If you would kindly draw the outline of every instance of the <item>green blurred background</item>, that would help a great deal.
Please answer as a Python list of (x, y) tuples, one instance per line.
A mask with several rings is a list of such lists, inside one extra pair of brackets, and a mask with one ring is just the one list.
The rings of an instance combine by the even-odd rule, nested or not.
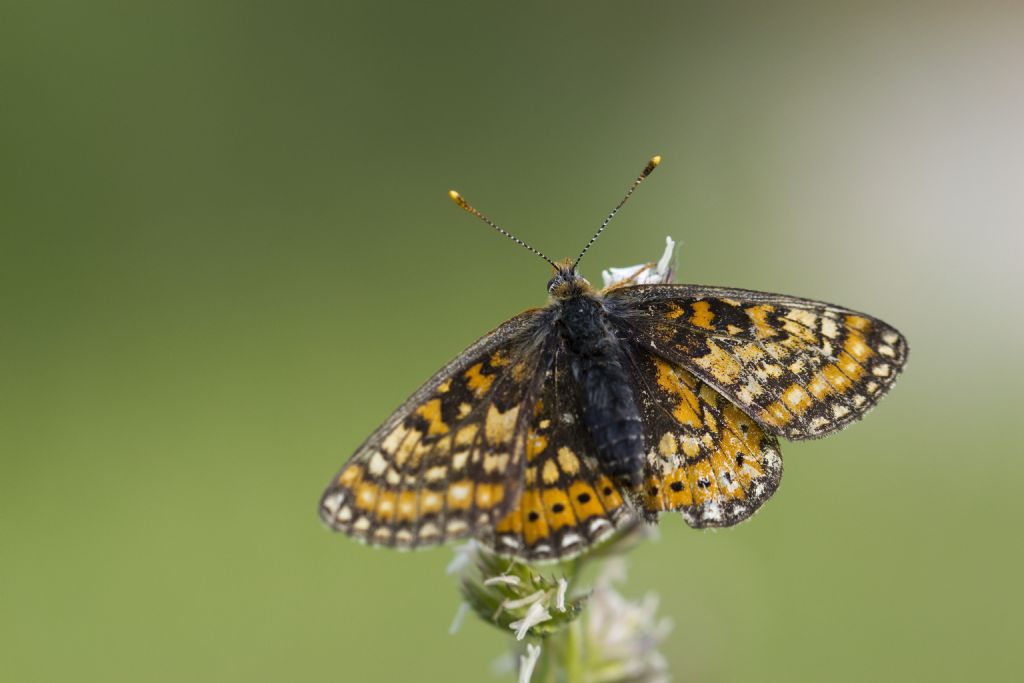
[(632, 553), (627, 596), (655, 590), (676, 627), (663, 649), (679, 681), (1000, 680), (1016, 674), (1022, 626), (1019, 402), (1024, 191), (1024, 13), (1018, 3), (667, 3), (5, 2), (0, 13), (0, 252), (3, 260), (0, 416), (0, 679), (7, 681), (506, 680), (489, 673), (508, 637), (477, 622), (447, 635), (458, 601), (445, 549), (409, 555), (368, 549), (325, 531), (315, 515), (320, 490), (362, 439), (423, 380), (476, 337), (523, 308), (544, 303), (548, 267), (461, 212), (445, 197), (450, 186), (553, 258), (575, 254), (652, 153), (665, 162), (586, 259), (585, 274), (659, 255), (666, 233), (680, 240), (679, 280), (801, 294), (869, 311), (904, 330), (913, 349), (908, 370), (890, 397), (864, 422), (825, 441), (787, 445), (783, 488), (752, 522), (719, 532), (691, 532), (679, 518), (663, 519), (661, 539)]

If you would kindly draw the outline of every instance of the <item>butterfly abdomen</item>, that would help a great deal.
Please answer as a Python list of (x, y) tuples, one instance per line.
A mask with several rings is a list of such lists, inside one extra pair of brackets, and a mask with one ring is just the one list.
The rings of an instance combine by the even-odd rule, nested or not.
[(561, 301), (558, 322), (559, 330), (575, 384), (583, 418), (596, 458), (602, 463), (604, 471), (612, 478), (631, 488), (638, 486), (642, 482), (645, 448), (641, 416), (623, 364), (625, 358), (621, 343), (608, 326), (602, 304), (591, 296), (578, 296)]

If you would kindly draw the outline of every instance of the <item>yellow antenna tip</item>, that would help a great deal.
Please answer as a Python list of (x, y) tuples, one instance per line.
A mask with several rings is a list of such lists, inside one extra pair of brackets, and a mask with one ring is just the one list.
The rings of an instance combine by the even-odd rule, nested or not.
[(449, 196), (453, 202), (465, 210), (470, 211), (469, 205), (462, 197), (459, 193), (454, 190), (449, 190)]
[(661, 155), (656, 155), (649, 160), (642, 173), (642, 177), (646, 177), (659, 165), (661, 161)]
[(476, 211), (473, 207), (469, 206), (469, 202), (461, 198), (463, 197), (453, 189), (449, 189), (449, 197), (457, 204), (462, 208), (471, 213), (476, 213)]

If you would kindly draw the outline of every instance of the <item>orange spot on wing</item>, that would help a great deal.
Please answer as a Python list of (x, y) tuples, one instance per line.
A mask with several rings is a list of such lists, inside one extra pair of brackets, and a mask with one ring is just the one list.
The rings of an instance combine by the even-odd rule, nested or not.
[(384, 522), (390, 522), (394, 520), (397, 512), (396, 504), (397, 500), (397, 496), (396, 492), (387, 490), (381, 490), (378, 496), (375, 513), (378, 520)]
[(796, 415), (804, 413), (812, 404), (810, 396), (798, 384), (794, 383), (789, 386), (782, 394), (782, 399), (785, 403), (787, 409)]
[(755, 330), (758, 338), (767, 338), (778, 335), (778, 331), (769, 322), (767, 318), (768, 315), (775, 312), (775, 307), (768, 305), (756, 305), (744, 309), (754, 324)]
[[(717, 485), (710, 461), (703, 460), (688, 467), (688, 476), (690, 488), (693, 494), (695, 504), (704, 504), (720, 494)], [(706, 482), (707, 486), (702, 486), (700, 482)]]
[(476, 504), (479, 509), (490, 509), (500, 503), (503, 497), (504, 491), (504, 486), (500, 484), (478, 484), (476, 488)]
[(443, 500), (442, 494), (429, 490), (422, 493), (420, 500), (420, 509), (422, 513), (431, 514), (439, 512), (442, 508)]
[(853, 382), (848, 376), (843, 373), (837, 365), (833, 364), (829, 364), (822, 368), (821, 373), (830, 384), (840, 393), (844, 393), (852, 386)]
[(726, 499), (744, 499), (746, 495), (742, 487), (737, 482), (737, 476), (735, 470), (735, 463), (726, 451), (718, 450), (713, 453), (711, 457), (711, 463), (714, 472), (718, 474), (727, 474), (732, 483), (725, 485), (724, 489), (719, 481), (719, 491), (721, 496)]
[(500, 534), (513, 534), (517, 535), (521, 534), (523, 522), (522, 510), (517, 508), (510, 513), (495, 526), (495, 531)]
[(564, 490), (552, 488), (543, 490), (542, 498), (548, 521), (553, 530), (558, 530), (565, 526), (574, 526), (576, 522), (571, 503)]
[(871, 325), (871, 321), (868, 319), (860, 316), (852, 315), (847, 315), (845, 318), (845, 324), (849, 327), (863, 333), (870, 329)]
[(368, 482), (362, 482), (356, 489), (356, 494), (355, 503), (358, 508), (369, 511), (374, 509), (378, 494), (378, 488), (375, 484)]
[(521, 504), (521, 511), (523, 518), (524, 539), (528, 545), (534, 545), (539, 541), (545, 539), (550, 536), (550, 530), (544, 514), (540, 492), (536, 489), (530, 489), (524, 492)]
[(681, 424), (693, 427), (699, 427), (702, 423), (697, 411), (699, 406), (697, 397), (691, 389), (684, 384), (675, 368), (657, 357), (654, 362), (656, 366), (658, 384), (664, 391), (678, 400), (672, 412), (676, 420)]
[(735, 383), (743, 371), (742, 367), (732, 355), (715, 342), (709, 339), (705, 342), (710, 352), (699, 358), (694, 358), (693, 362), (706, 370), (719, 382), (727, 385)]
[(449, 429), (448, 425), (444, 423), (441, 413), (441, 400), (436, 398), (421, 405), (417, 408), (416, 413), (428, 421), (428, 435), (432, 436), (441, 435), (448, 433)]
[(464, 510), (469, 508), (473, 501), (473, 490), (474, 486), (472, 480), (464, 479), (449, 485), (446, 498), (448, 508), (454, 510)]
[(817, 336), (813, 330), (795, 320), (785, 319), (782, 325), (784, 330), (801, 343), (794, 346), (800, 347), (806, 344), (817, 344)]
[(396, 518), (399, 521), (413, 521), (416, 517), (416, 506), (417, 500), (415, 491), (402, 491), (398, 496)]
[(548, 440), (546, 436), (537, 433), (531, 430), (528, 435), (527, 442), (527, 461), (532, 462), (536, 456), (544, 452), (547, 448), (548, 444)]
[(361, 465), (352, 464), (345, 467), (340, 474), (338, 478), (338, 484), (344, 486), (351, 487), (361, 479), (363, 472)]
[(602, 515), (604, 511), (599, 499), (596, 491), (588, 484), (584, 482), (575, 482), (569, 489), (569, 494), (576, 517), (582, 521), (587, 519), (593, 516)]
[[(686, 468), (679, 468), (669, 473), (663, 480), (662, 497), (668, 504), (668, 509), (678, 509), (689, 506), (693, 504), (693, 498), (692, 493), (688, 485), (686, 472)], [(675, 488), (679, 488), (678, 492)]]
[(714, 330), (712, 323), (715, 314), (711, 311), (710, 304), (706, 301), (697, 301), (692, 304), (693, 313), (688, 321), (693, 325), (708, 330)]
[(845, 352), (841, 352), (837, 364), (840, 370), (852, 380), (857, 380), (863, 375), (865, 370), (863, 366), (859, 363), (849, 354)]
[(603, 475), (598, 479), (597, 486), (597, 491), (603, 505), (608, 511), (612, 511), (622, 506), (623, 502), (620, 494), (615, 486), (608, 477)]
[(818, 372), (808, 384), (808, 389), (815, 399), (819, 400), (823, 399), (834, 390), (825, 377), (821, 372)]
[(775, 401), (764, 409), (761, 414), (761, 419), (766, 423), (775, 426), (783, 426), (792, 420), (793, 416), (780, 401)]
[(494, 376), (481, 373), (483, 363), (476, 363), (463, 374), (467, 381), (467, 385), (477, 398), (482, 398), (489, 390), (494, 380)]
[(659, 512), (668, 509), (665, 504), (665, 501), (662, 495), (662, 481), (654, 477), (649, 477), (645, 482), (643, 486), (643, 493), (644, 505), (646, 509)]
[(475, 423), (471, 423), (459, 429), (455, 436), (455, 445), (460, 446), (467, 446), (472, 444), (479, 430), (479, 425)]

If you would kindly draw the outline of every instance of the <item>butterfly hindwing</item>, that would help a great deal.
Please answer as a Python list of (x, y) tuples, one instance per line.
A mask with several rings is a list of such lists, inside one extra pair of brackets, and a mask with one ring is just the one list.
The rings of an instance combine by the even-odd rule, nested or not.
[(321, 499), (321, 518), (332, 528), (372, 544), (406, 548), (427, 546), (465, 537), (502, 519), (520, 497), (522, 460), (526, 445), (526, 425), (539, 387), (537, 365), (541, 357), (534, 342), (542, 312), (531, 310), (510, 320), (475, 344), (435, 375), (366, 440), (332, 482)]
[(680, 511), (689, 525), (697, 528), (734, 525), (752, 515), (777, 489), (782, 475), (782, 460), (777, 440), (714, 389), (683, 368), (651, 353), (639, 345), (629, 349), (633, 389), (640, 404), (647, 442), (647, 453), (643, 486), (638, 498), (648, 517), (664, 511)]
[(518, 504), (490, 532), (479, 537), (480, 541), (501, 554), (529, 562), (563, 560), (577, 555), (610, 536), (616, 528), (635, 518), (630, 512), (624, 492), (606, 475), (594, 457), (589, 434), (585, 428), (575, 385), (564, 350), (553, 337), (547, 354), (550, 359), (541, 390), (533, 404), (526, 444), (522, 495)]
[(816, 438), (837, 430), (863, 416), (892, 385), (906, 361), (908, 349), (905, 338), (894, 328), (871, 316), (822, 302), (745, 290), (683, 285), (645, 285), (609, 290), (605, 302), (616, 312), (626, 335), (663, 358), (682, 367), (726, 396), (770, 433), (792, 439)]

